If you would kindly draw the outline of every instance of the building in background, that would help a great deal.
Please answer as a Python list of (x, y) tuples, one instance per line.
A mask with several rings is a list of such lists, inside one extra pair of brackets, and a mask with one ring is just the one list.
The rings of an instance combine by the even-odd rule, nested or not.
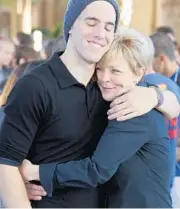
[[(51, 31), (55, 28), (57, 24), (62, 22), (67, 2), (67, 0), (0, 0), (0, 35), (8, 35), (12, 37), (16, 34), (17, 31), (23, 31), (29, 33), (36, 28), (47, 29)], [(180, 8), (180, 0), (117, 0), (121, 8), (121, 24), (123, 24), (134, 28), (148, 35), (152, 33), (155, 29), (157, 27), (161, 25), (169, 25), (173, 27), (177, 35), (177, 40), (180, 40), (180, 10), (177, 8)]]

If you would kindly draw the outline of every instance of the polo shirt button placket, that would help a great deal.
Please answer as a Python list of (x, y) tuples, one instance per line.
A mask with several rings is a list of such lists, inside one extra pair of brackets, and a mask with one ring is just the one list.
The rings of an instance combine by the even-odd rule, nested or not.
[(88, 90), (86, 90), (86, 100), (87, 110), (88, 118), (91, 119), (92, 107), (90, 107), (90, 105), (88, 95)]

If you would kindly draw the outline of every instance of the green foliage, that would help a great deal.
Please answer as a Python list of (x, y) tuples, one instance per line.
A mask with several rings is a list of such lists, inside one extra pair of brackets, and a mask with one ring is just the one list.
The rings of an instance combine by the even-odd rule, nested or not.
[(0, 6), (8, 6), (10, 4), (10, 0), (0, 0)]
[(32, 3), (38, 3), (40, 1), (38, 0), (32, 0)]
[[(11, 2), (16, 0), (0, 0), (0, 6), (8, 6), (13, 3)], [(32, 0), (32, 3), (37, 3), (41, 0)], [(23, 0), (23, 1), (24, 1), (25, 0)]]
[(55, 27), (53, 31), (51, 32), (51, 36), (52, 38), (56, 38), (60, 36), (60, 34), (61, 36), (63, 32), (62, 27), (63, 29), (63, 24), (62, 23), (58, 23)]
[(58, 23), (52, 31), (48, 30), (50, 29), (44, 28), (35, 28), (31, 31), (34, 32), (36, 30), (37, 30), (41, 31), (43, 35), (43, 39), (49, 39), (49, 38), (53, 39), (59, 37), (61, 34), (62, 36), (63, 31), (62, 28), (63, 24), (62, 23)]

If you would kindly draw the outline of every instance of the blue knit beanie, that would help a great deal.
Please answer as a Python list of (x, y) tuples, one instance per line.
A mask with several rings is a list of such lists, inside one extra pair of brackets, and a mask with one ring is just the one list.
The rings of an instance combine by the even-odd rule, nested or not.
[[(68, 34), (72, 26), (78, 17), (85, 8), (91, 3), (98, 0), (69, 0), (68, 3), (64, 19), (64, 37), (67, 43), (69, 35), (70, 34)], [(117, 4), (116, 0), (103, 0), (108, 2), (114, 7), (116, 14), (115, 32), (117, 30), (120, 15), (118, 3)]]

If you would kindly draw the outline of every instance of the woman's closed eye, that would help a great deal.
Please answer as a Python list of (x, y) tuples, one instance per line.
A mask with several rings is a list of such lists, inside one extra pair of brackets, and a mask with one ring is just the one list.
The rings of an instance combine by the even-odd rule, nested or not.
[(115, 73), (121, 73), (123, 72), (117, 69), (112, 69), (112, 72)]
[(96, 66), (96, 71), (103, 71), (103, 68), (97, 67)]

